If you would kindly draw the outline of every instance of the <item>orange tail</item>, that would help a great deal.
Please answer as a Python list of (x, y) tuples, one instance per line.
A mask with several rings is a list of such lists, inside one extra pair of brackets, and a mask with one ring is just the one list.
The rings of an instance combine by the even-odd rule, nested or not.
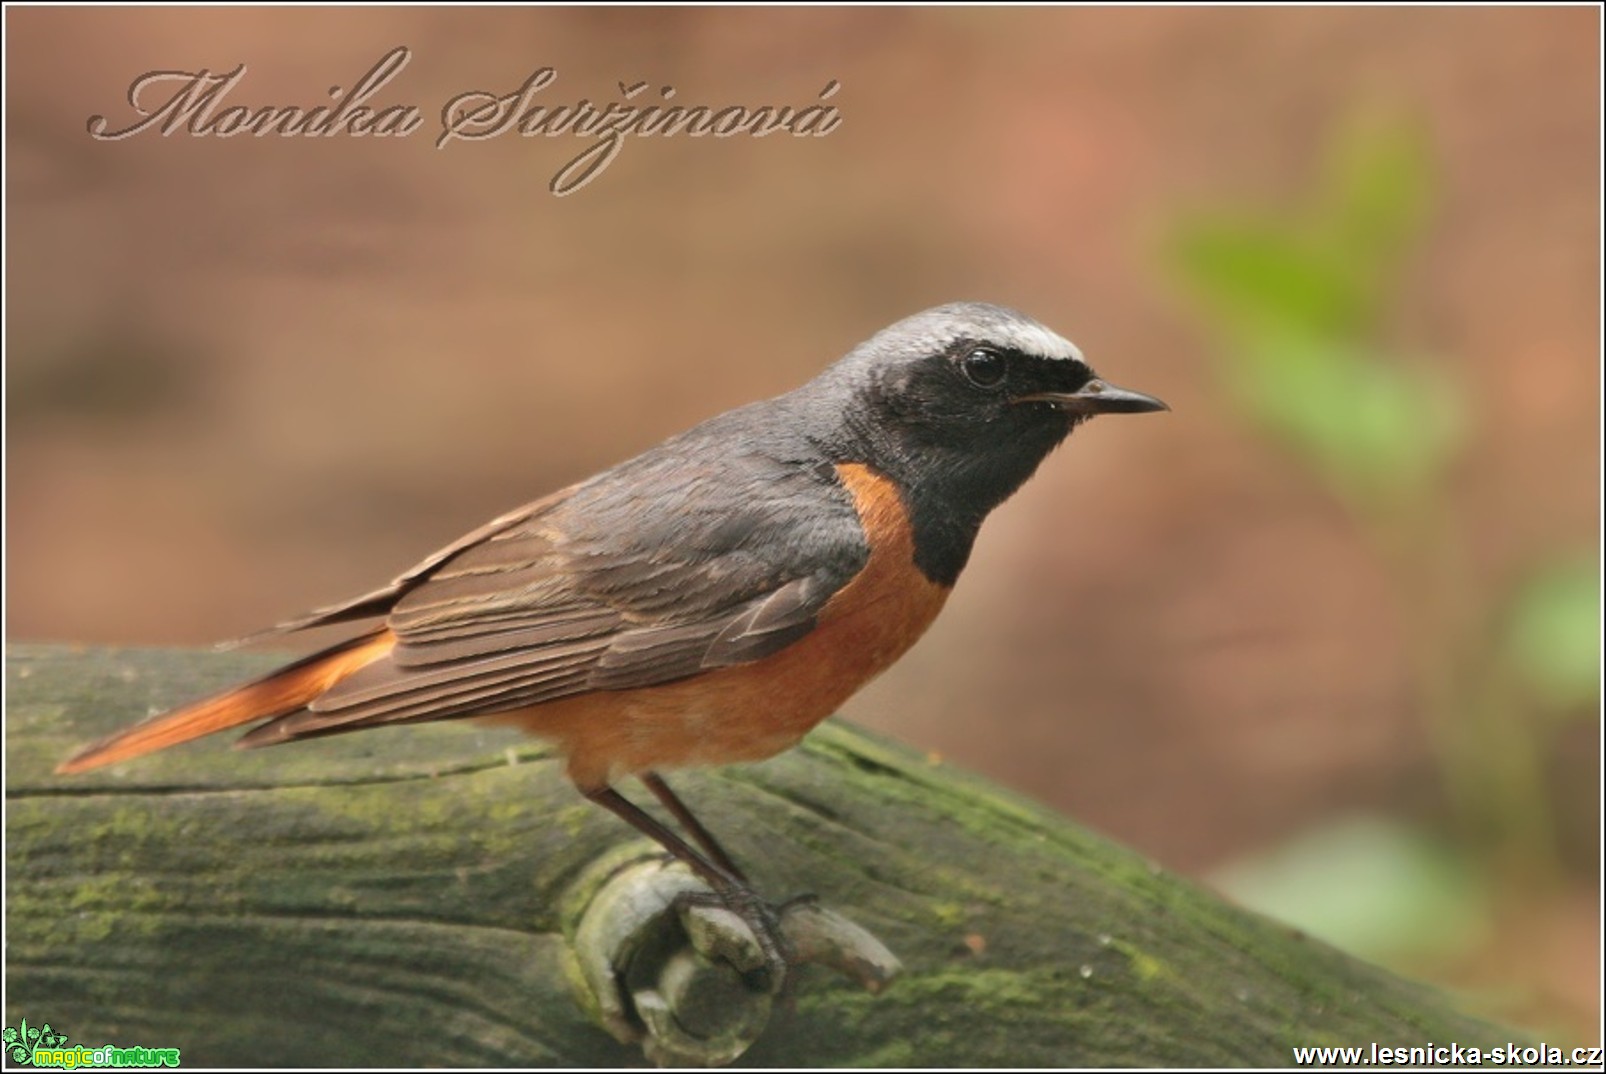
[(324, 650), (261, 678), (207, 699), (145, 721), (91, 745), (59, 765), (56, 773), (74, 773), (135, 757), (236, 726), (289, 713), (307, 705), (339, 680), (391, 652), (396, 638), (387, 628)]

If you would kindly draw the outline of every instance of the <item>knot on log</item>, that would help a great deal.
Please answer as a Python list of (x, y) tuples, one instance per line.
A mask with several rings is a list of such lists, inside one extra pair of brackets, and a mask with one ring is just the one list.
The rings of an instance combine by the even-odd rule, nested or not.
[[(722, 1066), (737, 1060), (761, 1035), (787, 986), (763, 973), (765, 958), (759, 942), (742, 918), (719, 905), (711, 890), (680, 863), (667, 861), (660, 853), (644, 853), (637, 845), (627, 860), (605, 859), (584, 877), (571, 895), (571, 951), (579, 1000), (613, 1036), (625, 1043), (639, 1043), (648, 1059), (661, 1066)], [(900, 972), (901, 964), (878, 939), (854, 923), (806, 898), (779, 907), (780, 930), (794, 950), (793, 964), (817, 964), (835, 970), (872, 992), (878, 992)]]

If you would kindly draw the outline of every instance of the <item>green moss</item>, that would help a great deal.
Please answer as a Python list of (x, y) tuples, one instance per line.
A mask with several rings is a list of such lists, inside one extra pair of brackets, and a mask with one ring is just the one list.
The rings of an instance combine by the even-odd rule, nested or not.
[(1128, 949), (1132, 969), (1138, 980), (1146, 983), (1161, 978), (1174, 978), (1175, 974), (1165, 962), (1144, 952)]
[[(633, 1058), (586, 1019), (565, 980), (565, 927), (609, 863), (655, 850), (577, 795), (550, 752), (509, 734), (466, 725), (407, 728), (243, 754), (207, 742), (65, 781), (48, 770), (67, 751), (163, 704), (210, 690), (262, 667), (274, 657), (22, 647), (8, 653), (8, 1016), (44, 1011), (76, 1039), (181, 1039), (187, 1061), (228, 1067), (273, 1058), (291, 1065), (615, 1065)], [(1240, 910), (1020, 798), (883, 741), (828, 722), (801, 748), (760, 766), (688, 776), (681, 790), (768, 890), (809, 890), (873, 931), (904, 960), (908, 975), (875, 997), (811, 969), (794, 1017), (775, 1019), (749, 1058), (761, 1064), (998, 1066), (1285, 1064), (1292, 1043), (1424, 1038), (1501, 1043), (1513, 1033), (1467, 1021), (1436, 997)], [(987, 941), (976, 954), (959, 942), (971, 931)]]
[(929, 1041), (918, 1044), (913, 1040), (895, 1040), (881, 1043), (867, 1049), (858, 1056), (853, 1065), (865, 1068), (907, 1068), (929, 1063)]
[(964, 1005), (984, 1014), (1022, 1006), (1035, 1006), (1055, 987), (1045, 974), (1017, 970), (980, 968), (970, 964), (955, 968), (912, 975), (887, 993), (894, 1003), (916, 1006), (936, 1003), (943, 1006)]

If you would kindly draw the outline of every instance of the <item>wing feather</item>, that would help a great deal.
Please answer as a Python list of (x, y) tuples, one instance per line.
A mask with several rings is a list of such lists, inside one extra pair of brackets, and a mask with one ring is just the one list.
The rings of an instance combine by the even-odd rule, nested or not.
[(485, 714), (594, 691), (634, 689), (760, 659), (807, 635), (827, 601), (862, 567), (869, 554), (850, 496), (830, 471), (750, 458), (736, 470), (744, 480), (711, 480), (706, 452), (696, 466), (672, 465), (651, 453), (597, 479), (509, 514), (420, 563), (385, 589), (291, 622), (313, 626), (383, 605), (397, 643), (388, 658), (370, 664), (333, 686), (307, 708), (258, 727), (241, 744), (257, 745), (381, 724)]

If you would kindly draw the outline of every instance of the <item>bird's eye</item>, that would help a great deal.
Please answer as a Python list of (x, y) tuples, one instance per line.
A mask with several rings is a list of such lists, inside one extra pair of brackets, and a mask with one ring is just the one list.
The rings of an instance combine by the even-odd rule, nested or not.
[(1002, 383), (1006, 376), (1007, 366), (1005, 357), (998, 352), (987, 348), (976, 348), (965, 355), (960, 364), (962, 372), (968, 381), (977, 387), (987, 389), (995, 388)]

